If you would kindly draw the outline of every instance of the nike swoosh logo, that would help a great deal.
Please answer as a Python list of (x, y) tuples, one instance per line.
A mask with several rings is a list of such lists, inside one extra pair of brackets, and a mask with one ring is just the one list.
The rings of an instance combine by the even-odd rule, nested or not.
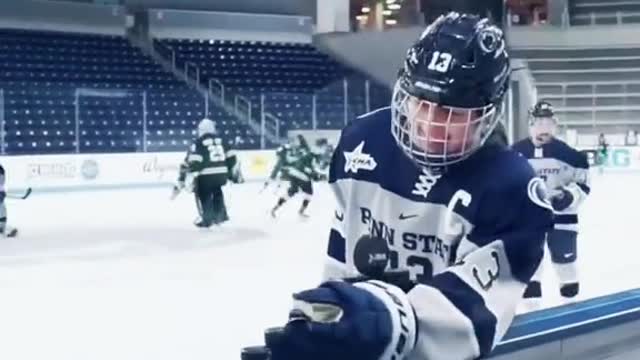
[(399, 218), (400, 220), (404, 220), (416, 217), (419, 215), (415, 214), (411, 215), (406, 215), (402, 213), (399, 216)]
[(344, 214), (339, 214), (336, 210), (335, 212), (335, 216), (337, 220), (342, 221), (344, 220)]

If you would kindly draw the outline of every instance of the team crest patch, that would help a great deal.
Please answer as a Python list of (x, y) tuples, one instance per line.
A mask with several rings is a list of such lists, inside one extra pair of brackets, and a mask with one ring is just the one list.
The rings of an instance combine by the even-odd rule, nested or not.
[(553, 209), (549, 199), (548, 191), (544, 180), (538, 177), (535, 177), (530, 180), (528, 184), (528, 196), (531, 201), (537, 205), (541, 207), (546, 208), (553, 211)]
[(353, 151), (349, 152), (345, 151), (344, 153), (345, 159), (345, 165), (344, 170), (346, 173), (351, 172), (356, 173), (360, 170), (366, 170), (371, 171), (376, 168), (377, 164), (374, 158), (370, 155), (363, 152), (363, 150), (365, 143), (363, 140)]

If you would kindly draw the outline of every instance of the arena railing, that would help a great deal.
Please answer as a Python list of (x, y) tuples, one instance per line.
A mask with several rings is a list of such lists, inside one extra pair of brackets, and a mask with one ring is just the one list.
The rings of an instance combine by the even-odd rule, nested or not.
[(609, 359), (626, 360), (637, 359), (640, 354), (640, 288), (547, 309), (517, 316), (507, 333), (491, 354), (490, 359), (515, 359), (522, 360), (545, 359), (579, 359), (583, 360), (600, 359)]

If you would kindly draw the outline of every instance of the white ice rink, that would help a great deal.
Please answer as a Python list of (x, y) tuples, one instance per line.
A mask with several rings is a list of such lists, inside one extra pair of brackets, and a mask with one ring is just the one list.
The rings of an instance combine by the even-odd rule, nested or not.
[[(191, 194), (183, 194), (174, 201), (168, 199), (169, 189), (130, 190), (45, 194), (36, 194), (24, 201), (9, 201), (10, 222), (21, 230), (20, 237), (13, 239), (0, 239), (0, 360), (238, 360), (241, 346), (260, 343), (264, 327), (281, 324), (285, 320), (292, 292), (315, 284), (320, 276), (333, 200), (325, 184), (316, 185), (317, 195), (310, 208), (311, 219), (302, 222), (296, 214), (300, 199), (294, 199), (283, 210), (280, 218), (274, 221), (266, 215), (276, 198), (270, 191), (259, 195), (259, 183), (227, 186), (226, 193), (231, 221), (220, 228), (202, 231), (191, 225), (196, 215)], [(606, 174), (594, 177), (592, 194), (581, 215), (582, 231), (579, 240), (579, 259), (584, 297), (590, 297), (640, 286), (637, 234), (640, 218), (635, 207), (640, 197), (639, 176)], [(552, 270), (546, 273), (547, 305), (559, 303)]]

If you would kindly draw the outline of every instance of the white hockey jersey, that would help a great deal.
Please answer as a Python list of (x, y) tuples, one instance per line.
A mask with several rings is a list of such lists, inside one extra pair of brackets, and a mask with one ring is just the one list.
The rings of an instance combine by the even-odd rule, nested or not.
[(343, 132), (330, 166), (330, 184), (335, 194), (337, 206), (329, 240), (325, 279), (334, 279), (359, 275), (354, 264), (353, 253), (356, 241), (364, 234), (385, 238), (391, 252), (389, 269), (409, 269), (413, 280), (419, 283), (407, 294), (418, 318), (418, 341), (410, 359), (455, 360), (473, 359), (488, 354), (508, 329), (527, 284), (541, 261), (545, 233), (552, 227), (552, 212), (545, 198), (545, 186), (524, 158), (503, 146), (487, 145), (461, 164), (452, 166), (440, 177), (435, 178), (422, 171), (398, 148), (390, 132), (391, 113), (388, 107), (354, 120)]
[(562, 211), (556, 211), (555, 222), (555, 229), (577, 231), (578, 217), (578, 210), (591, 191), (589, 165), (587, 156), (558, 139), (554, 138), (549, 142), (539, 147), (535, 147), (531, 139), (527, 138), (515, 143), (512, 148), (527, 158), (539, 177), (544, 179), (551, 195), (560, 188), (564, 188), (572, 194), (574, 199), (570, 206)]

